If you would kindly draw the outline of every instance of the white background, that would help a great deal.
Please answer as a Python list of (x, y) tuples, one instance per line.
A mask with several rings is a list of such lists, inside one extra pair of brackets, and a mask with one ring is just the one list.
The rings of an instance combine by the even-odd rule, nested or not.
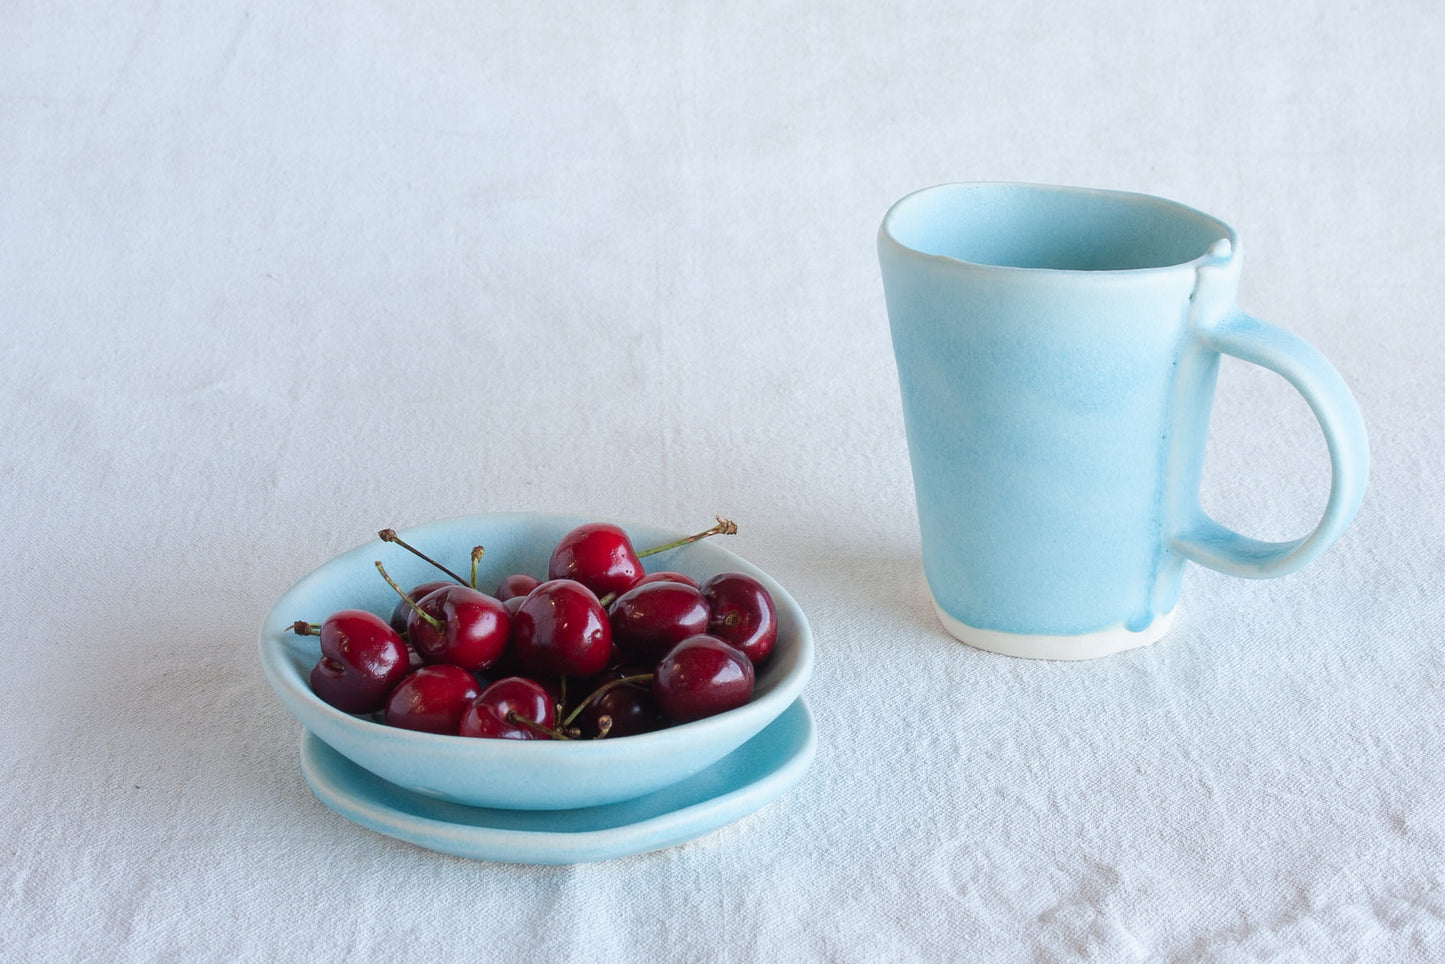
[[(0, 498), (6, 628), (0, 635), (0, 958), (660, 960), (1437, 960), (1445, 956), (1445, 692), (1440, 573), (1445, 562), (1442, 223), (1445, 14), (1434, 0), (1197, 5), (1097, 0), (980, 4), (288, 2), (7, 2), (0, 6)], [(1079, 666), (1017, 661), (968, 650), (941, 633), (927, 602), (874, 231), (891, 201), (929, 183), (995, 178), (1159, 193), (1230, 221), (1246, 242), (1241, 306), (1306, 338), (1334, 361), (1365, 411), (1373, 448), (1371, 487), (1354, 527), (1318, 563), (1289, 578), (1252, 583), (1191, 569), (1178, 628), (1157, 647)], [(561, 511), (696, 529), (721, 512), (743, 528), (728, 545), (786, 584), (810, 616), (819, 648), (808, 699), (820, 726), (820, 751), (806, 780), (766, 809), (696, 842), (651, 855), (563, 868), (493, 865), (434, 854), (351, 825), (312, 798), (297, 768), (298, 726), (273, 697), (255, 661), (255, 634), (272, 601), (297, 577), (379, 529), (489, 510)], [(1329, 463), (1308, 407), (1276, 376), (1229, 362), (1221, 380), (1203, 497), (1218, 518), (1263, 538), (1303, 535), (1324, 505)]]

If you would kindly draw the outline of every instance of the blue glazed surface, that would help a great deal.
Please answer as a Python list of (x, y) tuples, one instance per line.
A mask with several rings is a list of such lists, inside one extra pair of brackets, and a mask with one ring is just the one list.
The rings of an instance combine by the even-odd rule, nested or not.
[[(260, 631), (259, 652), (262, 668), (279, 699), (308, 730), (357, 765), (418, 794), (465, 805), (522, 810), (556, 810), (603, 805), (652, 793), (705, 769), (753, 737), (798, 699), (812, 671), (813, 641), (809, 624), (795, 601), (775, 580), (710, 539), (647, 558), (650, 569), (674, 569), (700, 578), (723, 571), (743, 571), (758, 577), (772, 594), (779, 615), (779, 636), (774, 652), (760, 668), (752, 702), (710, 718), (646, 734), (602, 740), (560, 742), (471, 739), (401, 730), (343, 713), (322, 702), (310, 689), (308, 676), (319, 655), (317, 640), (288, 631), (296, 620), (319, 622), (336, 609), (359, 608), (386, 615), (397, 598), (373, 566), (380, 559), (400, 584), (413, 585), (435, 577), (435, 570), (398, 547), (375, 541), (338, 556), (296, 583), (276, 604)], [(513, 571), (545, 576), (549, 552), (563, 533), (585, 519), (527, 514), (493, 514), (440, 521), (401, 532), (401, 538), (442, 562), (463, 566), (474, 545), (485, 546), (482, 571), (488, 586)], [(684, 534), (647, 525), (624, 523), (638, 547), (666, 544)]]
[(530, 864), (565, 864), (604, 860), (661, 849), (692, 840), (760, 809), (798, 782), (810, 767), (817, 746), (813, 718), (801, 698), (754, 737), (713, 765), (678, 783), (643, 797), (608, 805), (561, 811), (521, 811), (468, 807), (424, 797), (388, 783), (346, 759), (310, 733), (302, 733), (301, 752), (303, 774), (318, 799), (339, 814), (369, 829), (433, 850), (467, 858)]
[[(1008, 633), (1062, 636), (1144, 630), (1174, 609), (1186, 558), (1245, 575), (1272, 575), (1303, 564), (1342, 532), (1359, 503), (1367, 460), (1362, 423), (1343, 383), (1313, 350), (1293, 336), (1243, 316), (1233, 305), (1240, 265), (1238, 240), (1227, 224), (1178, 204), (1140, 195), (1027, 185), (959, 184), (927, 189), (899, 201), (883, 220), (878, 245), (917, 497), (925, 572), (939, 609), (968, 627)], [(1292, 380), (1320, 414), (1335, 464), (1335, 494), (1316, 535), (1294, 543), (1258, 544), (1209, 521), (1197, 504), (1200, 476), (1220, 350), (1268, 365)]]

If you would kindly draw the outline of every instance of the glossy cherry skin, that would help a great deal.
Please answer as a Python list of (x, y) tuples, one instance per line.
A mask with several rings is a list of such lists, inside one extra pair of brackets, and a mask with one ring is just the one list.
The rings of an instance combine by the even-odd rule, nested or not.
[(696, 588), (700, 585), (695, 579), (683, 573), (672, 571), (662, 570), (645, 574), (634, 586), (655, 582), (673, 582), (682, 583)]
[(549, 560), (548, 579), (568, 579), (580, 582), (600, 598), (609, 594), (627, 592), (644, 574), (643, 566), (624, 530), (610, 523), (587, 523), (572, 529), (560, 539)]
[(556, 728), (556, 712), (554, 700), (543, 686), (532, 680), (514, 676), (501, 679), (491, 684), (472, 701), (462, 716), (459, 732), (461, 736), (520, 740), (547, 739), (547, 735), (523, 724), (508, 719), (509, 713), (515, 713), (522, 718), (544, 727)]
[(424, 666), (410, 673), (392, 693), (386, 704), (385, 721), (388, 725), (417, 731), (454, 735), (459, 732), (462, 716), (482, 690), (476, 679), (461, 667), (445, 664)]
[(491, 666), (504, 653), (510, 633), (512, 616), (501, 602), (469, 587), (450, 583), (417, 601), (418, 608), (444, 624), (441, 632), (413, 611), (408, 621), (408, 637), (424, 661), (430, 664), (443, 663), (454, 665), (473, 673), (481, 672)]
[(711, 577), (702, 584), (701, 593), (708, 602), (711, 612), (706, 632), (721, 639), (745, 653), (754, 665), (760, 664), (773, 650), (778, 636), (778, 623), (774, 601), (768, 591), (757, 579), (744, 573), (726, 572)]
[(611, 628), (606, 615), (597, 598), (587, 587), (573, 580), (560, 579), (546, 581), (529, 593), (513, 617), (511, 644), (519, 667), (527, 676), (540, 677), (552, 676), (591, 677), (606, 668), (613, 652)]
[(674, 646), (687, 637), (707, 632), (712, 610), (700, 590), (684, 583), (666, 580), (639, 584), (617, 598), (609, 609), (609, 616), (614, 644), (631, 658), (651, 663), (658, 661)]
[[(607, 739), (654, 731), (669, 725), (658, 708), (650, 686), (646, 681), (615, 686), (588, 702), (576, 720), (584, 738), (596, 738), (600, 731), (599, 719), (605, 715), (611, 718), (611, 725), (607, 733)], [(651, 671), (641, 668), (610, 669), (588, 683), (592, 693), (609, 682)]]
[[(389, 621), (392, 628), (400, 634), (406, 633), (409, 618), (412, 612), (411, 606), (405, 600), (399, 598), (391, 613)], [(433, 591), (456, 584), (450, 581), (443, 580), (427, 582), (419, 585), (408, 591), (412, 601), (418, 601)]]
[(343, 610), (329, 616), (320, 626), (320, 643), (321, 657), (309, 675), (312, 690), (324, 701), (343, 712), (360, 714), (374, 712), (382, 708), (393, 688), (399, 684), (408, 672), (409, 657), (407, 647), (399, 635), (381, 618), (371, 613), (358, 610)]
[(540, 584), (540, 580), (530, 575), (522, 573), (517, 573), (508, 576), (501, 581), (493, 595), (500, 601), (505, 602), (511, 599), (524, 597)]
[(704, 634), (684, 639), (660, 661), (654, 673), (652, 692), (662, 713), (674, 723), (684, 723), (710, 716), (741, 706), (751, 700), (755, 678), (753, 665), (745, 654), (716, 637)]

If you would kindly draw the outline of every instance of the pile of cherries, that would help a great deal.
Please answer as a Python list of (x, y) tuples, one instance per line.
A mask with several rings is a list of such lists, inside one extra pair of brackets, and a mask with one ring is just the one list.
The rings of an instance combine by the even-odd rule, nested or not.
[(402, 590), (377, 561), (378, 571), (401, 597), (388, 620), (363, 610), (340, 610), (321, 623), (295, 622), (294, 633), (320, 636), (321, 656), (309, 678), (318, 697), (344, 712), (369, 716), (388, 725), (426, 732), (507, 739), (589, 739), (636, 734), (702, 718), (743, 705), (752, 698), (756, 669), (774, 649), (778, 630), (775, 605), (765, 586), (748, 574), (726, 571), (700, 583), (676, 571), (645, 572), (640, 558), (711, 536), (736, 532), (735, 524), (720, 518), (716, 526), (673, 543), (637, 551), (622, 528), (608, 523), (585, 523), (564, 534), (551, 554), (546, 581), (521, 573), (506, 576), (491, 596), (476, 589), (481, 546), (472, 551), (471, 578), (467, 581), (400, 539), (392, 529), (382, 530), (380, 537), (421, 557), (450, 578)]

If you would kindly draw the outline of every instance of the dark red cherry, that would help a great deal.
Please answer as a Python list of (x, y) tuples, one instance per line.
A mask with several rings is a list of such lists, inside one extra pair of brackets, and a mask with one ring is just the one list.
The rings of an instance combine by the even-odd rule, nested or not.
[(609, 594), (626, 592), (644, 575), (643, 566), (626, 532), (616, 525), (605, 523), (589, 523), (578, 526), (567, 533), (559, 540), (550, 558), (548, 570), (549, 580), (568, 579), (580, 582), (600, 598)]
[(408, 622), (408, 637), (426, 663), (447, 663), (474, 673), (487, 669), (502, 655), (507, 644), (512, 618), (506, 607), (495, 599), (469, 587), (449, 583), (417, 601), (417, 607), (425, 617), (413, 610)]
[(454, 735), (459, 732), (462, 716), (481, 691), (476, 679), (468, 672), (454, 665), (440, 664), (421, 667), (408, 675), (392, 693), (386, 704), (385, 721), (388, 725), (417, 731)]
[(753, 664), (760, 664), (772, 651), (777, 640), (778, 624), (774, 601), (765, 587), (752, 576), (737, 572), (726, 572), (711, 577), (702, 584), (701, 593), (708, 602), (711, 612), (706, 632), (721, 639), (745, 653)]
[[(407, 633), (407, 622), (412, 610), (405, 599), (398, 598), (397, 604), (393, 607), (389, 620), (391, 627), (400, 634)], [(443, 580), (423, 583), (410, 590), (409, 594), (412, 600), (418, 601), (431, 592), (454, 584), (453, 582)]]
[(751, 699), (755, 680), (753, 665), (745, 654), (718, 638), (704, 634), (690, 637), (677, 645), (658, 663), (652, 683), (652, 691), (659, 707), (667, 718), (678, 724), (714, 715), (745, 704)]
[(638, 585), (619, 596), (610, 608), (609, 615), (614, 644), (632, 658), (650, 663), (658, 661), (676, 644), (687, 637), (706, 632), (711, 614), (710, 606), (699, 589), (681, 582), (658, 581)]
[(475, 698), (465, 711), (460, 724), (460, 736), (524, 740), (549, 738), (538, 727), (553, 729), (556, 724), (555, 705), (544, 687), (531, 680), (519, 677), (507, 677), (492, 683)]
[(640, 585), (655, 582), (673, 582), (682, 583), (697, 588), (699, 585), (697, 581), (688, 575), (679, 572), (662, 570), (645, 574), (636, 585)]
[(513, 598), (524, 597), (540, 584), (540, 580), (530, 575), (522, 573), (517, 573), (509, 576), (502, 580), (494, 594), (495, 598), (504, 603)]
[(544, 582), (528, 594), (513, 618), (511, 642), (518, 665), (526, 675), (537, 677), (553, 676), (590, 677), (602, 671), (608, 664), (613, 651), (611, 630), (607, 617), (597, 598), (587, 587), (573, 580), (558, 579)]
[[(321, 657), (309, 675), (312, 689), (323, 701), (347, 713), (370, 713), (381, 709), (391, 691), (405, 676), (408, 670), (408, 651), (400, 636), (379, 616), (360, 610), (343, 610), (328, 616), (315, 634), (319, 634)], [(296, 631), (301, 632), (301, 625), (308, 626), (306, 634), (313, 634), (309, 624), (297, 624)]]
[[(609, 738), (649, 732), (665, 727), (668, 723), (658, 708), (649, 683), (645, 681), (611, 686), (594, 699), (590, 699), (577, 717), (576, 722), (584, 738), (595, 738), (602, 735), (600, 721), (605, 715), (610, 721), (605, 736)], [(608, 681), (609, 676), (614, 680), (637, 674), (634, 670), (608, 671), (593, 681), (600, 685)]]

